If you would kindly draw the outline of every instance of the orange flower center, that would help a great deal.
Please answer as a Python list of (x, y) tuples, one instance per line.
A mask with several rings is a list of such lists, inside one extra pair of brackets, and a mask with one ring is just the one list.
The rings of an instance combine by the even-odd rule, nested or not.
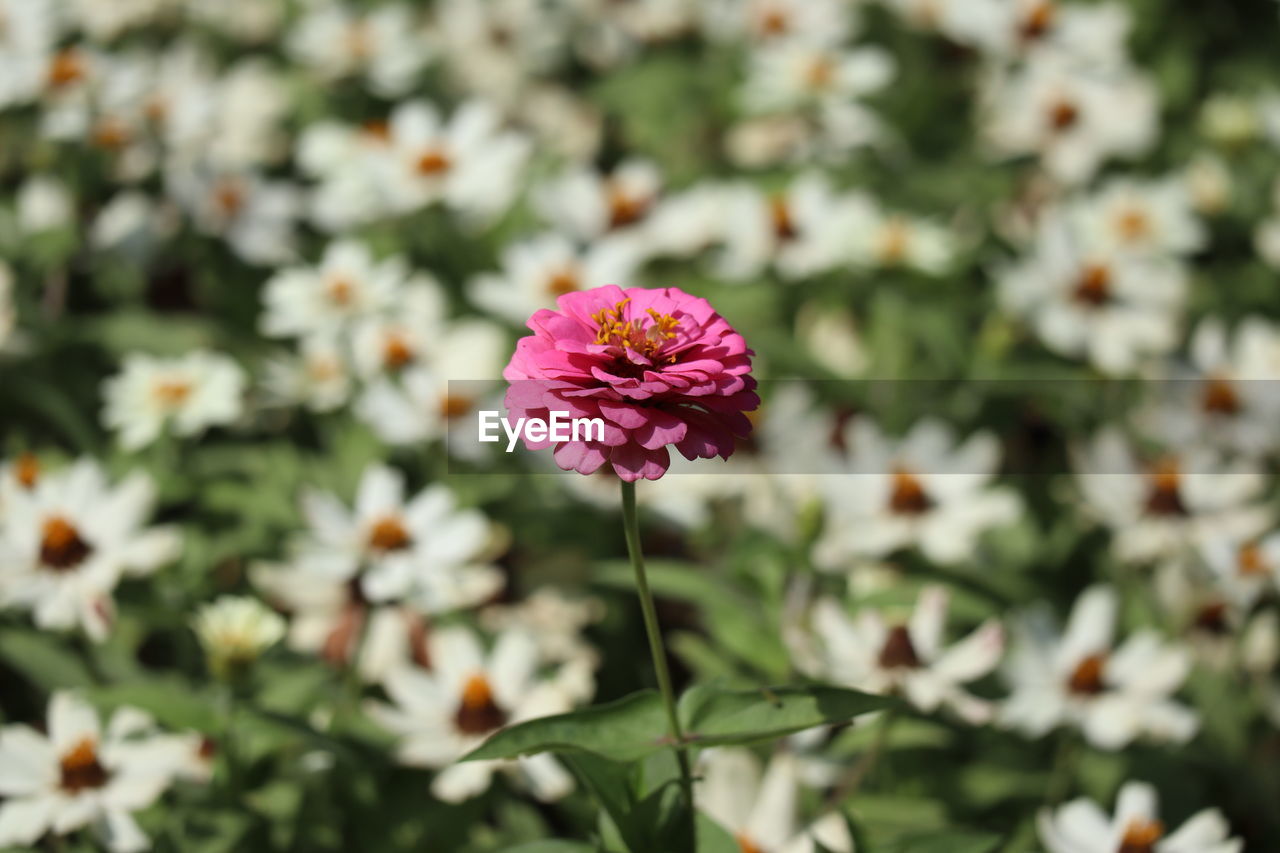
[(774, 234), (777, 240), (786, 242), (795, 238), (798, 234), (787, 200), (784, 195), (775, 195), (769, 199), (769, 211)]
[(668, 340), (676, 338), (675, 328), (679, 322), (678, 318), (667, 314), (660, 314), (650, 307), (646, 312), (651, 322), (646, 326), (642, 317), (629, 320), (622, 318), (631, 299), (621, 300), (613, 309), (605, 309), (593, 315), (592, 319), (599, 325), (595, 344), (613, 346), (634, 350), (647, 357), (655, 357)]
[(1156, 843), (1164, 836), (1164, 825), (1159, 821), (1139, 818), (1130, 822), (1126, 829), (1117, 853), (1152, 853), (1155, 849)]
[(1241, 576), (1259, 576), (1266, 575), (1270, 570), (1261, 548), (1256, 542), (1240, 546), (1237, 557), (1238, 571)]
[(1201, 404), (1204, 411), (1211, 414), (1230, 416), (1238, 414), (1242, 411), (1242, 404), (1231, 382), (1220, 377), (1214, 377), (1206, 381), (1202, 395)]
[(72, 750), (61, 757), (60, 764), (60, 787), (68, 793), (75, 794), (85, 789), (103, 787), (109, 779), (110, 774), (101, 764), (98, 759), (95, 741), (91, 738), (85, 737)]
[(461, 700), (454, 717), (455, 726), (460, 732), (471, 735), (482, 735), (502, 727), (507, 722), (507, 713), (496, 704), (490, 683), (483, 674), (474, 674), (466, 682), (463, 688)]
[(900, 263), (905, 259), (909, 242), (910, 231), (905, 222), (899, 217), (891, 217), (885, 225), (880, 235), (879, 248), (879, 254), (882, 262), (888, 264)]
[(1056, 101), (1049, 109), (1048, 117), (1050, 128), (1054, 131), (1059, 132), (1067, 130), (1074, 126), (1079, 121), (1080, 113), (1078, 106), (1068, 99), (1063, 98)]
[(1020, 34), (1024, 41), (1033, 41), (1041, 38), (1048, 33), (1053, 24), (1056, 13), (1055, 7), (1051, 3), (1045, 2), (1037, 4), (1021, 22)]
[(389, 370), (398, 370), (412, 361), (414, 357), (414, 352), (412, 348), (402, 335), (393, 333), (386, 338), (383, 348), (383, 364)]
[(218, 182), (213, 191), (213, 198), (215, 206), (227, 217), (236, 217), (244, 207), (246, 200), (244, 189), (238, 181), (231, 179), (225, 179)]
[(419, 174), (428, 177), (437, 177), (448, 171), (452, 164), (450, 157), (442, 150), (438, 148), (430, 148), (420, 155), (416, 163), (416, 168)]
[(836, 79), (837, 65), (831, 57), (823, 55), (814, 58), (805, 69), (805, 83), (809, 89), (816, 91), (822, 91), (831, 87)]
[(446, 394), (440, 405), (440, 414), (447, 420), (455, 420), (464, 416), (470, 412), (473, 406), (473, 401), (470, 397), (454, 394)]
[(912, 669), (921, 667), (921, 662), (915, 649), (908, 628), (903, 625), (897, 625), (890, 629), (879, 655), (878, 661), (880, 666), (885, 669), (905, 668)]
[(612, 229), (620, 228), (633, 224), (643, 218), (647, 212), (651, 201), (645, 197), (633, 195), (615, 181), (609, 181), (606, 192), (609, 218), (608, 227)]
[(378, 520), (371, 526), (368, 536), (368, 544), (370, 548), (383, 552), (389, 552), (407, 549), (412, 543), (412, 538), (399, 519), (394, 516), (387, 516)]
[(178, 408), (189, 399), (192, 391), (192, 386), (190, 382), (180, 379), (170, 379), (156, 382), (152, 389), (153, 399), (164, 408), (171, 409)]
[(556, 271), (549, 279), (545, 288), (553, 297), (563, 295), (581, 290), (581, 284), (577, 272), (571, 268), (567, 268)]
[(1159, 516), (1186, 516), (1188, 512), (1180, 494), (1180, 472), (1176, 460), (1169, 459), (1162, 461), (1156, 465), (1150, 475), (1150, 489), (1145, 507), (1148, 514)]
[(1117, 215), (1115, 224), (1118, 234), (1124, 241), (1132, 243), (1141, 241), (1150, 235), (1151, 225), (1149, 218), (1143, 210), (1136, 208), (1128, 208)]
[(893, 513), (903, 515), (921, 515), (931, 509), (934, 503), (925, 490), (919, 478), (906, 469), (897, 469), (893, 475), (893, 483), (889, 501), (889, 508)]
[(108, 150), (117, 150), (125, 146), (129, 138), (128, 130), (122, 122), (114, 118), (106, 117), (101, 120), (94, 129), (91, 140), (98, 146)]
[(68, 520), (60, 516), (51, 516), (43, 522), (40, 555), (41, 563), (57, 571), (67, 571), (76, 567), (92, 553), (93, 548), (80, 535), (76, 527)]
[(751, 838), (744, 834), (736, 836), (736, 840), (738, 844), (741, 853), (765, 853), (764, 848), (755, 843)]
[(40, 463), (36, 456), (29, 452), (23, 452), (17, 459), (14, 466), (14, 477), (21, 486), (28, 490), (34, 488), (39, 479), (40, 473)]
[(1086, 657), (1079, 662), (1068, 679), (1068, 688), (1071, 693), (1089, 696), (1097, 695), (1105, 690), (1103, 678), (1107, 656), (1100, 654), (1094, 654)]
[(86, 74), (86, 68), (82, 58), (79, 53), (72, 49), (67, 49), (59, 52), (54, 56), (48, 68), (47, 75), (47, 81), (49, 86), (56, 88), (66, 87), (83, 79)]
[(1074, 289), (1073, 296), (1076, 301), (1087, 307), (1100, 307), (1111, 300), (1111, 277), (1109, 268), (1101, 264), (1089, 264), (1084, 269)]

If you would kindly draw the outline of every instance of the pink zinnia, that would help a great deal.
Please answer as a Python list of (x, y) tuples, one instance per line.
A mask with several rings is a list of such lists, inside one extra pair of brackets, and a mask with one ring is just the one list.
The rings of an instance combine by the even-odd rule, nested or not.
[[(658, 479), (671, 464), (667, 445), (673, 445), (688, 459), (730, 456), (737, 440), (749, 434), (752, 425), (744, 413), (759, 406), (750, 361), (752, 353), (742, 336), (704, 300), (675, 289), (620, 288), (612, 285), (559, 296), (558, 310), (544, 309), (535, 313), (526, 324), (535, 334), (521, 339), (503, 375), (511, 384), (505, 400), (511, 416), (549, 420), (550, 411), (568, 412), (572, 418), (601, 418), (605, 424), (604, 441), (573, 441), (556, 443), (554, 455), (559, 467), (589, 475), (608, 462), (622, 480)], [(527, 449), (537, 450), (553, 443), (525, 441)]]

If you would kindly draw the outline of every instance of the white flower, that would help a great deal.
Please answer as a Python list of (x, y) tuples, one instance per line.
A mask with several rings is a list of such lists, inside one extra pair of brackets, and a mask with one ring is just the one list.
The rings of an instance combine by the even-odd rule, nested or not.
[(1263, 594), (1275, 590), (1280, 582), (1280, 532), (1258, 539), (1238, 539), (1224, 536), (1207, 539), (1201, 546), (1200, 554), (1211, 571), (1214, 583), (1227, 600), (1246, 611), (1254, 605)]
[(1155, 853), (1236, 853), (1244, 849), (1242, 840), (1230, 838), (1230, 827), (1218, 809), (1209, 808), (1196, 813), (1174, 832), (1168, 832), (1165, 825), (1159, 818), (1157, 794), (1150, 784), (1139, 782), (1126, 782), (1117, 795), (1115, 815), (1109, 818), (1093, 801), (1086, 798), (1073, 800), (1053, 810), (1044, 809), (1037, 816), (1038, 835), (1049, 853), (1098, 853), (1102, 851), (1151, 851)]
[(1254, 230), (1254, 248), (1259, 258), (1269, 267), (1274, 270), (1280, 270), (1280, 215), (1274, 215), (1259, 222)]
[(627, 239), (637, 242), (637, 252), (642, 256), (650, 248), (643, 229), (660, 198), (663, 178), (656, 165), (646, 160), (629, 160), (619, 164), (610, 174), (601, 174), (586, 168), (570, 169), (535, 190), (533, 200), (537, 211), (560, 231), (580, 242), (589, 243), (607, 236), (611, 239)]
[(760, 47), (753, 54), (740, 97), (748, 111), (759, 113), (783, 112), (827, 101), (849, 102), (884, 89), (891, 81), (895, 72), (892, 56), (879, 48), (840, 49), (794, 41), (782, 41)]
[(285, 263), (295, 256), (295, 225), (299, 214), (300, 200), (296, 187), (284, 181), (268, 181), (252, 173), (209, 173), (183, 168), (169, 170), (167, 178), (171, 196), (186, 210), (202, 233), (223, 238), (238, 256), (249, 263), (264, 265)]
[(475, 605), (492, 595), (502, 584), (498, 570), (482, 560), (490, 539), (489, 521), (478, 511), (457, 508), (453, 495), (444, 485), (433, 485), (406, 501), (402, 473), (376, 464), (366, 469), (360, 480), (353, 512), (332, 494), (308, 490), (303, 494), (302, 507), (309, 529), (294, 545), (298, 571), (312, 576), (316, 582), (356, 583), (367, 602), (412, 601), (431, 613)]
[(491, 0), (482, 4), (467, 0), (445, 0), (436, 6), (438, 32), (436, 36), (439, 50), (451, 75), (464, 89), (507, 107), (523, 95), (531, 78), (551, 70), (562, 55), (571, 24), (561, 12), (562, 3), (551, 6), (539, 0)]
[(1065, 61), (1055, 53), (1036, 53), (1018, 71), (994, 76), (985, 97), (984, 134), (998, 153), (1009, 156), (1037, 154), (1046, 170), (1060, 181), (1072, 184), (1083, 183), (1093, 176), (1105, 160), (1114, 156), (1131, 157), (1146, 151), (1157, 139), (1157, 101), (1155, 89), (1149, 80), (1132, 71), (1087, 69)]
[(583, 630), (589, 625), (600, 621), (604, 614), (604, 603), (596, 598), (569, 597), (552, 587), (541, 587), (516, 604), (488, 606), (480, 612), (480, 624), (485, 630), (495, 634), (514, 629), (524, 630), (534, 641), (542, 661), (564, 665), (558, 671), (557, 679), (567, 694), (575, 700), (587, 701), (595, 691), (594, 673), (600, 662), (600, 655), (583, 636)]
[(827, 519), (815, 548), (815, 560), (830, 568), (853, 556), (883, 556), (901, 548), (918, 546), (927, 558), (938, 563), (954, 563), (973, 557), (979, 536), (987, 529), (1017, 520), (1022, 506), (1011, 490), (989, 485), (998, 464), (998, 446), (993, 435), (976, 434), (960, 445), (947, 425), (935, 420), (920, 421), (900, 442), (887, 438), (869, 419), (857, 418), (845, 430), (845, 443), (850, 455), (838, 474), (820, 478)]
[(872, 202), (862, 195), (842, 195), (835, 192), (823, 174), (810, 171), (796, 178), (786, 190), (768, 195), (748, 185), (729, 187), (724, 191), (723, 212), (723, 249), (717, 268), (720, 274), (737, 279), (758, 275), (771, 261), (784, 278), (797, 279), (820, 274), (852, 260), (852, 245), (867, 245), (873, 238), (857, 233), (858, 228), (867, 226)]
[(0, 0), (0, 19), (6, 23), (0, 30), (0, 107), (31, 102), (39, 95), (47, 80), (46, 72), (49, 60), (61, 35), (61, 18), (58, 0)]
[(489, 734), (507, 725), (570, 710), (570, 700), (554, 682), (539, 679), (537, 646), (529, 636), (516, 630), (501, 633), (487, 655), (477, 635), (462, 626), (434, 630), (428, 638), (430, 669), (404, 668), (391, 673), (384, 683), (392, 704), (372, 703), (367, 708), (371, 717), (400, 738), (395, 752), (400, 763), (442, 770), (432, 783), (432, 794), (447, 802), (460, 802), (486, 791), (496, 770), (508, 772), (519, 778), (537, 799), (550, 802), (566, 795), (573, 787), (572, 777), (550, 753), (509, 761), (454, 762), (480, 745)]
[(606, 241), (592, 245), (581, 252), (566, 238), (553, 232), (507, 246), (502, 253), (502, 274), (480, 274), (470, 284), (469, 293), (478, 305), (512, 322), (523, 324), (537, 310), (554, 307), (560, 295), (612, 284), (624, 287), (630, 286), (638, 260), (633, 247), (624, 243)]
[(221, 596), (215, 601), (200, 608), (192, 621), (193, 628), (211, 662), (211, 668), (216, 672), (224, 672), (252, 663), (285, 635), (286, 623), (281, 616), (261, 603), (258, 599), (246, 596)]
[(245, 374), (228, 356), (204, 350), (196, 350), (175, 358), (160, 358), (138, 353), (125, 355), (121, 372), (104, 382), (105, 408), (103, 414), (104, 425), (117, 432), (120, 443), (126, 450), (136, 450), (155, 441), (168, 427), (174, 435), (185, 437), (198, 435), (211, 427), (229, 424), (241, 415)]
[(699, 756), (695, 797), (699, 808), (734, 835), (744, 853), (814, 853), (816, 842), (834, 853), (852, 853), (854, 843), (843, 817), (838, 812), (830, 812), (806, 825), (801, 825), (799, 796), (802, 788), (802, 770), (798, 758), (787, 752), (776, 753), (765, 768), (748, 749), (727, 747), (708, 750)]
[(380, 605), (370, 602), (364, 595), (358, 582), (344, 582), (301, 566), (262, 563), (254, 566), (251, 575), (254, 584), (278, 607), (290, 613), (287, 645), (295, 651), (318, 656), (337, 667), (352, 665), (364, 680), (371, 683), (381, 682), (392, 670), (412, 664), (426, 665), (430, 662), (426, 645), (427, 621), (420, 609), (407, 605)]
[(73, 201), (70, 193), (63, 181), (47, 176), (34, 176), (26, 180), (19, 189), (16, 198), (16, 214), (19, 227), (25, 234), (37, 234), (73, 225)]
[(1151, 629), (1138, 630), (1118, 645), (1114, 637), (1119, 599), (1109, 586), (1090, 587), (1076, 601), (1065, 631), (1060, 635), (1040, 622), (1028, 620), (1015, 631), (1016, 640), (1006, 671), (1013, 691), (1001, 710), (999, 722), (1035, 738), (1060, 725), (1078, 726), (1092, 746), (1114, 751), (1142, 737), (1179, 744), (1192, 738), (1199, 726), (1195, 712), (1171, 698), (1187, 677), (1192, 662), (1185, 647), (1164, 643)]
[(176, 558), (182, 542), (176, 530), (166, 527), (144, 527), (154, 501), (153, 483), (141, 472), (112, 487), (102, 469), (94, 460), (82, 459), (63, 471), (38, 476), (30, 487), (5, 489), (0, 529), (0, 562), (5, 568), (0, 584), (0, 602), (30, 609), (38, 627), (60, 630), (82, 627), (93, 640), (105, 639), (115, 613), (111, 593), (122, 577), (147, 574)]
[(432, 56), (410, 7), (400, 4), (383, 5), (362, 15), (339, 3), (323, 2), (314, 5), (295, 23), (284, 44), (290, 54), (325, 80), (333, 80), (356, 75), (364, 75), (374, 93), (384, 97), (395, 97), (405, 93)]
[(316, 335), (302, 339), (297, 355), (291, 353), (273, 358), (264, 365), (263, 385), (272, 401), (287, 405), (304, 405), (313, 412), (333, 411), (343, 406), (349, 401), (352, 391), (351, 371), (342, 348), (332, 336)]
[(1266, 482), (1255, 464), (1240, 459), (1226, 466), (1216, 452), (1196, 448), (1162, 457), (1149, 464), (1142, 464), (1116, 430), (1107, 428), (1076, 456), (1077, 480), (1091, 514), (1113, 531), (1112, 549), (1125, 562), (1142, 562), (1175, 555), (1212, 537), (1225, 536), (1243, 538), (1258, 535), (1270, 523), (1272, 515), (1266, 507), (1256, 502)]
[(1128, 57), (1127, 42), (1131, 27), (1131, 14), (1125, 6), (1112, 2), (1089, 4), (1063, 3), (1052, 0), (997, 0), (990, 2), (948, 2), (938, 17), (938, 27), (964, 43), (975, 45), (984, 51), (1009, 60), (1036, 54), (1051, 54), (1084, 67), (1111, 69), (1124, 65)]
[(394, 445), (410, 444), (447, 438), (450, 453), (457, 455), (480, 452), (491, 446), (477, 444), (473, 412), (494, 388), (508, 350), (505, 332), (490, 321), (471, 319), (445, 321), (440, 317), (435, 324), (417, 329), (415, 338), (404, 337), (403, 341), (419, 340), (420, 348), (412, 350), (413, 360), (405, 362), (401, 370), (387, 371), (385, 359), (382, 372), (356, 400), (355, 414), (383, 441)]
[(57, 691), (49, 701), (47, 735), (21, 723), (0, 728), (0, 798), (0, 845), (32, 845), (48, 832), (60, 837), (89, 826), (112, 853), (129, 853), (150, 849), (150, 842), (131, 815), (153, 804), (168, 789), (187, 756), (181, 739), (156, 733), (151, 719), (141, 711), (125, 707), (114, 712), (104, 731), (96, 711), (76, 695)]
[(1190, 194), (1184, 183), (1175, 177), (1154, 181), (1142, 181), (1126, 178), (1114, 178), (1106, 182), (1100, 190), (1076, 203), (1070, 213), (1086, 246), (1099, 251), (1178, 256), (1195, 253), (1205, 246), (1207, 239), (1205, 227), (1196, 215)]
[(854, 8), (840, 0), (710, 0), (701, 4), (704, 30), (710, 38), (738, 39), (746, 37), (755, 42), (793, 41), (807, 44), (826, 45), (842, 43), (851, 33), (855, 20)]
[(928, 713), (946, 704), (970, 724), (988, 721), (993, 713), (991, 704), (968, 693), (960, 686), (990, 673), (998, 663), (1004, 647), (1003, 631), (997, 620), (990, 620), (950, 647), (943, 646), (949, 595), (941, 586), (924, 588), (909, 620), (892, 623), (881, 613), (864, 607), (851, 619), (841, 605), (829, 598), (816, 602), (812, 618), (818, 649), (810, 667), (815, 676), (873, 693), (902, 692), (913, 705)]
[(389, 120), (385, 191), (391, 212), (408, 213), (438, 202), (469, 220), (485, 223), (504, 212), (521, 185), (520, 175), (530, 151), (527, 137), (501, 128), (501, 117), (489, 102), (471, 101), (463, 104), (445, 121), (435, 106), (425, 101), (412, 101), (396, 107)]
[(1091, 250), (1059, 215), (1047, 215), (1042, 222), (1032, 254), (998, 274), (1000, 302), (1011, 312), (1026, 319), (1046, 346), (1064, 356), (1087, 359), (1094, 367), (1108, 374), (1129, 374), (1151, 357), (1169, 352), (1177, 341), (1178, 323), (1187, 290), (1186, 270), (1177, 261), (1161, 258), (1108, 254)]
[(1278, 445), (1274, 424), (1280, 413), (1280, 397), (1274, 383), (1280, 376), (1280, 329), (1257, 316), (1244, 317), (1231, 334), (1220, 319), (1208, 316), (1197, 326), (1190, 340), (1191, 371), (1175, 373), (1167, 394), (1160, 395), (1136, 421), (1146, 431), (1175, 446), (1189, 446), (1201, 441), (1225, 450), (1256, 457), (1267, 453)]
[(328, 244), (318, 265), (289, 268), (278, 273), (266, 282), (264, 296), (265, 312), (259, 323), (264, 334), (280, 337), (297, 337), (320, 334), (332, 334), (343, 330), (359, 319), (390, 310), (396, 303), (408, 273), (405, 262), (399, 257), (376, 259), (367, 246), (349, 239)]
[(18, 341), (17, 326), (17, 310), (13, 296), (14, 284), (14, 277), (11, 266), (0, 260), (0, 355), (15, 347)]
[(955, 252), (954, 239), (947, 228), (927, 219), (884, 211), (868, 196), (856, 196), (848, 205), (846, 217), (840, 222), (848, 240), (848, 257), (855, 264), (864, 268), (903, 267), (929, 275), (942, 274), (951, 263)]

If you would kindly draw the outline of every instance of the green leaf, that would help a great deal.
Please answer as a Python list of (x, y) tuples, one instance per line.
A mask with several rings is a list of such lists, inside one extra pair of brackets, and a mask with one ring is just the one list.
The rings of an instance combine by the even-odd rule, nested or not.
[(509, 759), (546, 752), (586, 752), (623, 762), (634, 761), (668, 745), (662, 701), (657, 691), (647, 690), (632, 694), (614, 702), (563, 714), (530, 720), (498, 732), (461, 760)]
[(1000, 845), (1002, 838), (998, 834), (961, 830), (948, 829), (948, 830), (900, 836), (896, 841), (885, 847), (886, 853), (991, 853)]
[(680, 699), (680, 712), (686, 738), (700, 746), (747, 743), (780, 737), (820, 725), (841, 723), (863, 714), (888, 708), (897, 703), (892, 699), (848, 689), (820, 686), (764, 688), (752, 690), (727, 690), (709, 686), (694, 687)]
[(54, 634), (14, 629), (0, 633), (0, 658), (34, 684), (47, 691), (84, 686), (92, 683), (93, 678), (85, 663)]
[(508, 849), (507, 853), (597, 853), (598, 848), (586, 843), (566, 840), (543, 840), (518, 845)]
[(147, 712), (163, 725), (175, 729), (189, 729), (208, 734), (217, 734), (220, 730), (220, 723), (212, 695), (174, 678), (146, 682), (95, 687), (85, 691), (86, 698), (103, 709), (111, 710), (123, 706), (131, 706)]

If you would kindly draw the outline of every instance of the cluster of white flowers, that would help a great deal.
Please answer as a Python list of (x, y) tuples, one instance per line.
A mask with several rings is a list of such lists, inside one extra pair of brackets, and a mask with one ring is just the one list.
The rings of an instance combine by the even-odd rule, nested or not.
[[(1280, 330), (1273, 289), (1280, 262), (1280, 94), (1259, 88), (1174, 96), (1223, 79), (1146, 56), (1134, 4), (1081, 0), (400, 0), (0, 0), (0, 556), (0, 626), (142, 645), (120, 622), (136, 583), (182, 614), (224, 687), (278, 655), (350, 672), (361, 710), (396, 738), (396, 760), (432, 771), (431, 796), (454, 803), (483, 794), (498, 771), (540, 802), (564, 798), (574, 779), (555, 758), (456, 763), (499, 728), (590, 702), (605, 655), (586, 638), (603, 605), (511, 576), (542, 557), (520, 540), (554, 511), (572, 518), (618, 505), (612, 474), (468, 491), (442, 476), (493, 462), (473, 441), (477, 410), (501, 407), (501, 369), (528, 318), (568, 294), (607, 285), (675, 286), (713, 298), (755, 349), (757, 377), (833, 381), (766, 384), (752, 439), (712, 475), (679, 462), (638, 495), (643, 509), (689, 556), (711, 541), (762, 591), (759, 615), (782, 640), (771, 661), (731, 660), (716, 673), (791, 673), (903, 700), (914, 715), (1021, 745), (1049, 735), (1113, 754), (1139, 743), (1174, 748), (1205, 736), (1207, 711), (1189, 690), (1201, 669), (1238, 679), (1280, 725), (1280, 529), (1273, 472), (1280, 450)], [(46, 734), (16, 724), (0, 730), (0, 845), (95, 828), (114, 851), (146, 848), (132, 815), (208, 765), (190, 736), (165, 734), (134, 710), (120, 710), (104, 730), (82, 698), (54, 692)], [(805, 733), (769, 758), (731, 747), (702, 754), (698, 802), (751, 853), (853, 851), (848, 823), (814, 792), (844, 784), (807, 753)], [(1089, 799), (1042, 811), (1036, 828), (1050, 851), (1238, 851), (1224, 817), (1209, 809), (1166, 836), (1150, 787), (1130, 781), (1110, 819)], [(717, 654), (750, 658), (710, 620), (681, 637), (691, 670)], [(1068, 393), (1042, 412), (1057, 377), (1084, 399), (1103, 387), (1132, 389), (1122, 414), (1082, 415)], [(953, 379), (946, 392), (861, 393), (847, 379)], [(1017, 413), (977, 385), (1009, 379), (1047, 386)], [(256, 517), (245, 495), (278, 476), (289, 496)], [(1016, 477), (1029, 455), (1063, 463), (1042, 489)], [(1014, 445), (1043, 425), (1055, 449)], [(550, 559), (570, 577), (584, 558), (569, 550)], [(166, 583), (185, 571), (199, 587)]]

